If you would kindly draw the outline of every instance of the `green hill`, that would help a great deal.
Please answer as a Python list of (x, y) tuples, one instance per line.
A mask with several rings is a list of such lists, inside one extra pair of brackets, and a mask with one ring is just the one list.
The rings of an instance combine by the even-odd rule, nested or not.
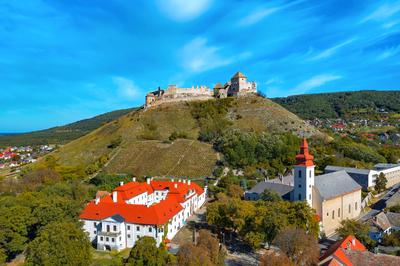
[(316, 135), (318, 131), (279, 105), (267, 99), (257, 96), (232, 98), (202, 102), (182, 102), (165, 104), (148, 109), (135, 110), (99, 128), (88, 134), (65, 145), (52, 154), (60, 165), (85, 169), (89, 174), (101, 167), (107, 173), (129, 173), (137, 175), (169, 175), (202, 176), (211, 174), (219, 157), (210, 143), (199, 141), (199, 137), (217, 134), (219, 130), (232, 128), (243, 131), (250, 131), (259, 132), (263, 131), (275, 133), (292, 132), (299, 134)]
[(44, 144), (63, 144), (80, 137), (111, 121), (112, 121), (132, 111), (134, 109), (124, 109), (110, 112), (99, 115), (92, 118), (81, 120), (73, 123), (44, 130), (43, 130), (20, 134), (4, 134), (0, 135), (0, 147), (5, 146), (39, 145)]
[(312, 94), (300, 95), (271, 99), (275, 102), (281, 105), (290, 111), (296, 114), (303, 119), (322, 118), (342, 118), (351, 115), (355, 113), (376, 112), (376, 110), (382, 108), (390, 112), (400, 112), (400, 91), (357, 91), (355, 92), (342, 92), (334, 93)]

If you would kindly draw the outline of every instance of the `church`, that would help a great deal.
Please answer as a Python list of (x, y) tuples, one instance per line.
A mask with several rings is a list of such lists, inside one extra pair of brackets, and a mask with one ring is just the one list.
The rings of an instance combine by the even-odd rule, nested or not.
[(346, 171), (339, 171), (315, 176), (314, 170), (315, 166), (313, 161), (314, 157), (309, 152), (307, 140), (303, 139), (301, 143), (299, 154), (296, 155), (296, 162), (293, 175), (261, 182), (250, 190), (245, 192), (245, 199), (250, 200), (258, 200), (265, 189), (272, 190), (276, 192), (284, 199), (292, 201), (305, 201), (314, 209), (320, 220), (321, 232), (328, 236), (333, 235), (336, 229), (340, 226), (340, 222), (345, 219), (355, 219), (360, 215), (361, 209), (361, 191), (362, 187), (355, 181), (349, 175)]

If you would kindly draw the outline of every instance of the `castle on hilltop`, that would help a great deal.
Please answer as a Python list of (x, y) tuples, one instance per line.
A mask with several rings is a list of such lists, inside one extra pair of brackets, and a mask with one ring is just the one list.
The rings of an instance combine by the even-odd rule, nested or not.
[(253, 81), (249, 82), (244, 74), (238, 71), (230, 80), (223, 85), (220, 83), (216, 84), (213, 90), (208, 87), (203, 85), (189, 88), (179, 88), (175, 85), (170, 85), (165, 89), (158, 88), (156, 91), (149, 92), (146, 96), (145, 101), (145, 106), (148, 107), (158, 105), (167, 102), (172, 102), (196, 100), (206, 100), (214, 98), (224, 98), (234, 96), (243, 96), (257, 93), (257, 84)]

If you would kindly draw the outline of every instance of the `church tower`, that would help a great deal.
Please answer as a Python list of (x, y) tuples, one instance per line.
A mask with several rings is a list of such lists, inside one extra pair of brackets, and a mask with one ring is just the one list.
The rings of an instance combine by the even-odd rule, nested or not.
[(302, 201), (306, 200), (310, 207), (312, 207), (312, 201), (314, 181), (314, 169), (313, 156), (309, 152), (308, 144), (306, 139), (301, 140), (300, 153), (296, 155), (296, 164), (294, 168), (294, 192), (293, 199)]

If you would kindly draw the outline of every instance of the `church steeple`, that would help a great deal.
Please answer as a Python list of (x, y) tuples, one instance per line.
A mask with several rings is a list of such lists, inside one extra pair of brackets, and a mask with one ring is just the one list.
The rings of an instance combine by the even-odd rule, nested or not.
[(300, 153), (296, 155), (296, 165), (301, 166), (314, 166), (313, 160), (314, 158), (309, 152), (308, 142), (307, 142), (306, 138), (303, 138), (301, 142), (300, 149)]
[(305, 200), (312, 208), (312, 201), (314, 181), (314, 165), (313, 161), (314, 157), (309, 153), (309, 147), (306, 139), (304, 137), (301, 142), (300, 148), (300, 152), (296, 156), (296, 162), (294, 176), (294, 200)]

